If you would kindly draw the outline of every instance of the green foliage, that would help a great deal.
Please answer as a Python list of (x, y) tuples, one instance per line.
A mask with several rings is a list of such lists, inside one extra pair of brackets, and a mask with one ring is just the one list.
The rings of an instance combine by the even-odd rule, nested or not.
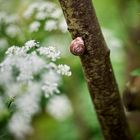
[(140, 76), (140, 68), (134, 70), (129, 74), (132, 76)]
[[(96, 115), (96, 113), (92, 104), (85, 81), (81, 67), (79, 59), (69, 53), (69, 47), (71, 39), (69, 32), (63, 33), (58, 31), (44, 32), (43, 28), (42, 26), (39, 32), (30, 33), (28, 30), (28, 24), (33, 20), (32, 18), (27, 22), (22, 18), (22, 13), (26, 8), (30, 2), (33, 2), (33, 0), (26, 0), (22, 1), (12, 0), (8, 1), (0, 0), (0, 9), (12, 13), (16, 12), (20, 16), (20, 20), (18, 22), (19, 27), (22, 29), (22, 35), (15, 38), (11, 38), (7, 36), (2, 32), (0, 32), (0, 38), (5, 37), (8, 41), (9, 46), (16, 44), (20, 46), (24, 42), (31, 39), (36, 39), (44, 45), (49, 44), (49, 45), (58, 46), (62, 52), (63, 56), (62, 61), (70, 65), (72, 70), (72, 75), (70, 79), (64, 78), (64, 82), (60, 88), (63, 93), (70, 99), (73, 109), (74, 113), (70, 117), (63, 121), (58, 121), (44, 112), (37, 115), (33, 120), (34, 133), (30, 136), (28, 136), (27, 140), (81, 140), (81, 137), (83, 137), (82, 133), (85, 132), (85, 128), (80, 124), (76, 118), (80, 117), (83, 123), (86, 127), (90, 136), (89, 140), (103, 140), (100, 127)], [(127, 40), (127, 31), (126, 27), (131, 25), (135, 26), (138, 24), (139, 14), (139, 0), (131, 0), (127, 1), (127, 5), (122, 14), (120, 13), (121, 11), (117, 0), (108, 0), (104, 1), (98, 0), (93, 0), (100, 25), (111, 32), (111, 36), (107, 41), (108, 46), (111, 50), (111, 58), (115, 74), (120, 89), (122, 92), (125, 82), (125, 50), (122, 48)], [(1, 125), (0, 134), (0, 140), (13, 140), (10, 136), (7, 129), (5, 127), (10, 116), (8, 108), (11, 107), (12, 112), (14, 108), (13, 99), (7, 99), (6, 103), (7, 109), (0, 112), (0, 127)], [(123, 44), (118, 48), (108, 44), (108, 42), (113, 40), (112, 36), (118, 39)], [(137, 69), (133, 71), (131, 73), (132, 76), (140, 76), (140, 69)], [(0, 62), (4, 57), (5, 50), (8, 46), (6, 48), (0, 51)], [(45, 111), (45, 103), (48, 101), (43, 98), (40, 104)], [(0, 84), (0, 94), (2, 95), (4, 91)], [(140, 139), (139, 133), (135, 138), (138, 140)], [(13, 74), (18, 74), (18, 71), (15, 70)], [(59, 7), (57, 0), (53, 0)], [(125, 13), (125, 20), (121, 15)], [(39, 78), (38, 74), (36, 77)], [(115, 41), (112, 43), (116, 43)]]

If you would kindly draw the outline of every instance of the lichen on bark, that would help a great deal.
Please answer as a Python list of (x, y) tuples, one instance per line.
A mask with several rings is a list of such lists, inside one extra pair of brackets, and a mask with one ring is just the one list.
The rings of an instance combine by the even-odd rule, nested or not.
[(106, 140), (131, 140), (131, 138), (128, 127), (123, 107), (121, 101), (117, 84), (114, 75), (112, 67), (110, 60), (110, 52), (105, 43), (94, 9), (91, 0), (59, 0), (65, 17), (68, 25), (68, 29), (71, 34), (73, 39), (77, 37), (81, 37), (83, 38), (86, 49), (85, 53), (81, 56), (80, 57), (85, 77), (92, 100), (94, 104), (97, 115), (102, 129), (103, 134)]

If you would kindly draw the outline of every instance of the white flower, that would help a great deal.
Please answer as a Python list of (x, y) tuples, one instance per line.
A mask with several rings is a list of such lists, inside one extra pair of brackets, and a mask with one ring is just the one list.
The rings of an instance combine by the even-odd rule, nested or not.
[(11, 56), (15, 55), (16, 56), (25, 56), (23, 57), (27, 56), (27, 53), (31, 48), (38, 47), (39, 44), (37, 44), (39, 43), (34, 40), (30, 40), (25, 43), (25, 46), (21, 47), (17, 46), (12, 46), (9, 48), (8, 49), (6, 52), (7, 55)]
[(33, 53), (29, 55), (27, 59), (27, 60), (29, 64), (28, 68), (29, 67), (30, 67), (30, 71), (34, 72), (32, 73), (37, 73), (43, 69), (44, 67), (45, 69), (46, 64), (45, 60), (44, 60), (35, 53)]
[(46, 81), (42, 87), (43, 92), (44, 90), (45, 96), (47, 99), (48, 97), (53, 95), (55, 93), (60, 93), (59, 89), (58, 88), (58, 84), (56, 83), (51, 83)]
[(1, 11), (0, 14), (0, 24), (5, 23), (6, 25), (9, 24), (7, 25), (12, 24), (13, 24), (17, 22), (18, 19), (16, 14), (9, 14), (4, 11)]
[(65, 20), (63, 19), (59, 22), (58, 26), (59, 28), (63, 33), (67, 32), (67, 25)]
[(38, 8), (39, 4), (38, 2), (35, 2), (30, 5), (29, 6), (26, 10), (23, 15), (26, 19), (29, 19), (33, 14), (37, 8)]
[(59, 64), (57, 68), (57, 73), (68, 76), (72, 76), (71, 75), (70, 67), (69, 66), (64, 64), (63, 66), (63, 64)]
[[(59, 88), (58, 88), (61, 83), (61, 75), (71, 75), (70, 68), (66, 65), (57, 65), (53, 62), (60, 57), (60, 51), (56, 50), (56, 48), (51, 46), (52, 47), (42, 47), (39, 43), (34, 40), (28, 40), (22, 47), (14, 46), (10, 47), (6, 52), (6, 56), (4, 60), (0, 64), (0, 84), (4, 89), (4, 98), (14, 98), (14, 104), (16, 108), (11, 117), (9, 121), (8, 126), (9, 130), (17, 140), (24, 139), (26, 135), (32, 133), (33, 130), (31, 126), (31, 122), (34, 115), (41, 111), (40, 106), (40, 101), (43, 93), (47, 97), (54, 95), (56, 93), (60, 93)], [(71, 112), (71, 109), (65, 105), (66, 110), (61, 108), (67, 101), (61, 102), (63, 103), (58, 105), (61, 109), (60, 108), (61, 114), (58, 109), (56, 113), (52, 106), (52, 112), (57, 114), (56, 117), (58, 118), (62, 118), (69, 115), (67, 111)], [(0, 101), (0, 108), (3, 108), (3, 103), (1, 106), (1, 99)]]
[(43, 20), (47, 17), (46, 12), (42, 11), (41, 11), (37, 13), (35, 17), (36, 20)]
[(46, 97), (48, 97), (54, 94), (55, 93), (60, 93), (59, 89), (58, 88), (58, 82), (60, 86), (61, 79), (59, 78), (61, 78), (60, 75), (57, 74), (55, 69), (51, 69), (50, 67), (50, 70), (46, 73), (42, 75), (42, 89), (44, 92)]
[(19, 35), (21, 31), (20, 32), (20, 28), (16, 25), (13, 24), (12, 26), (12, 24), (10, 25), (6, 28), (6, 34), (12, 38), (13, 38)]
[[(39, 22), (41, 24), (39, 25), (40, 24), (35, 24), (35, 25), (31, 23), (30, 28), (31, 33), (33, 31), (39, 31), (36, 29), (36, 25), (37, 27), (40, 26), (44, 26), (44, 30), (47, 31), (59, 30), (63, 32), (66, 32), (67, 28), (67, 27), (64, 21), (64, 18), (62, 18), (62, 10), (60, 10), (60, 9), (54, 2), (44, 1), (38, 1), (40, 2), (35, 2), (30, 5), (26, 10), (24, 14), (24, 17), (27, 19), (33, 18), (34, 20)], [(45, 26), (44, 24), (45, 21)], [(61, 19), (63, 20), (60, 20)]]
[(40, 94), (40, 85), (36, 83), (29, 83), (29, 85), (27, 85), (27, 89), (24, 94), (22, 93), (20, 97), (19, 95), (16, 99), (15, 97), (14, 103), (16, 106), (16, 111), (13, 115), (8, 124), (10, 132), (17, 138), (15, 139), (24, 139), (25, 135), (32, 133), (33, 130), (31, 126), (31, 121), (33, 116), (40, 111), (40, 107), (39, 104), (41, 95)]
[(61, 17), (62, 13), (61, 9), (57, 9), (53, 10), (50, 14), (50, 15), (52, 18), (56, 18), (56, 19), (60, 17)]
[(55, 63), (51, 62), (47, 64), (46, 67), (48, 69), (54, 69), (54, 71), (57, 67), (57, 65)]
[(28, 50), (37, 46), (38, 46), (38, 42), (37, 42), (34, 40), (30, 40), (25, 43), (25, 47), (27, 50), (28, 52)]
[(56, 4), (52, 2), (46, 1), (41, 1), (43, 2), (39, 2), (38, 11), (46, 11), (47, 13), (51, 13), (52, 11), (56, 9)]
[[(38, 96), (39, 94), (33, 92), (31, 93), (27, 93), (22, 95), (18, 98), (15, 100), (16, 108), (17, 106), (18, 111), (23, 113), (24, 114), (29, 118), (30, 118), (35, 114), (40, 111), (39, 102), (40, 100), (40, 96)], [(34, 91), (36, 92), (35, 89)]]
[(71, 115), (72, 113), (72, 109), (71, 104), (68, 98), (64, 95), (56, 95), (52, 97), (49, 101), (46, 107), (46, 111), (56, 119), (61, 121), (65, 119)]
[(47, 21), (46, 21), (44, 29), (47, 31), (57, 30), (55, 29), (57, 29), (57, 25), (55, 20), (49, 20)]
[(56, 50), (56, 48), (51, 46), (49, 47), (42, 47), (38, 49), (38, 51), (41, 55), (45, 55), (46, 57), (51, 58), (52, 61), (56, 61), (56, 59), (60, 58), (60, 51)]
[(15, 83), (10, 79), (9, 83), (6, 83), (10, 85), (11, 86), (6, 85), (6, 93), (5, 93), (8, 98), (13, 98), (17, 97), (17, 96), (22, 94), (23, 93), (22, 88), (23, 86), (24, 88), (24, 85), (20, 83)]
[(25, 138), (25, 135), (30, 134), (33, 132), (30, 122), (31, 121), (27, 119), (26, 116), (25, 116), (21, 113), (15, 113), (10, 120), (8, 126), (10, 132), (14, 135), (17, 140), (21, 139), (20, 140)]
[(61, 81), (59, 80), (61, 80), (60, 76), (56, 71), (55, 69), (51, 69), (46, 73), (42, 74), (42, 80), (45, 84), (46, 81), (50, 83), (59, 83), (59, 85)]
[(6, 52), (7, 55), (11, 56), (15, 55), (16, 56), (24, 56), (26, 52), (25, 51), (25, 50), (17, 46), (13, 46), (9, 48), (8, 49)]
[(26, 68), (25, 66), (24, 69), (20, 71), (20, 73), (18, 77), (17, 76), (17, 81), (23, 81), (27, 82), (31, 80), (33, 80), (32, 72), (27, 69)]
[(31, 23), (29, 28), (30, 32), (37, 32), (38, 31), (40, 26), (40, 22), (36, 21), (35, 21)]
[(15, 14), (11, 14), (13, 15), (7, 15), (5, 18), (5, 22), (8, 24), (13, 24), (18, 21), (18, 16)]
[(24, 14), (24, 16), (27, 20), (28, 19), (35, 13), (35, 18), (39, 20), (44, 20), (42, 19), (47, 18), (45, 17), (49, 15), (49, 13), (51, 13), (56, 7), (57, 6), (53, 3), (51, 2), (41, 1), (39, 2), (35, 2), (30, 5), (29, 6), (26, 10)]
[[(7, 71), (9, 70), (4, 71), (3, 66), (0, 65), (0, 80), (1, 78), (0, 83), (2, 85), (6, 85), (11, 84), (11, 83), (13, 79), (11, 75), (12, 75), (11, 72), (11, 70)], [(1, 69), (1, 67), (2, 67), (2, 68)]]
[[(45, 61), (38, 56), (36, 55), (38, 54), (31, 54), (27, 56), (25, 57), (27, 58), (22, 58), (19, 60), (20, 62), (16, 63), (16, 67), (20, 70), (20, 73), (18, 77), (17, 78), (18, 81), (28, 81), (33, 80), (33, 75), (39, 73), (44, 67), (45, 69), (46, 64)], [(21, 61), (23, 63), (20, 63)]]

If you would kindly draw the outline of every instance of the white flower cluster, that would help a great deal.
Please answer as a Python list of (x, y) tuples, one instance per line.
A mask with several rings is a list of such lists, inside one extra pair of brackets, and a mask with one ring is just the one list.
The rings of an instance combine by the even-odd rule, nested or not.
[(14, 134), (17, 139), (24, 139), (24, 136), (33, 132), (33, 130), (31, 126), (32, 117), (41, 110), (39, 104), (41, 96), (38, 83), (33, 82), (29, 82), (31, 83), (25, 88), (27, 88), (22, 95), (21, 95), (16, 98), (15, 99), (14, 103), (16, 106), (16, 110), (14, 114), (12, 116), (9, 122), (8, 126), (11, 133)]
[(46, 31), (59, 30), (63, 32), (66, 32), (67, 30), (67, 26), (65, 21), (62, 15), (62, 11), (60, 9), (55, 3), (46, 1), (37, 1), (29, 5), (24, 14), (24, 18), (27, 19), (31, 19), (32, 17), (34, 21), (29, 25), (30, 32), (36, 32), (38, 31), (40, 27), (44, 27), (45, 32)]
[(0, 51), (2, 51), (9, 46), (8, 39), (9, 38), (14, 38), (18, 36), (20, 36), (18, 35), (22, 32), (21, 31), (17, 23), (18, 20), (17, 15), (13, 14), (8, 14), (8, 13), (4, 11), (0, 11), (0, 34), (3, 36), (0, 36)]
[(9, 14), (5, 12), (1, 11), (0, 14), (0, 32), (3, 32), (4, 31), (7, 36), (13, 38), (17, 37), (21, 32), (21, 31), (18, 25), (17, 26), (18, 16), (15, 14)]
[(30, 134), (33, 132), (30, 122), (27, 118), (26, 120), (26, 116), (23, 116), (19, 113), (15, 113), (12, 117), (8, 125), (10, 132), (14, 135), (17, 140), (21, 139), (19, 140), (25, 139), (25, 135)]
[(62, 64), (58, 65), (57, 73), (58, 72), (60, 74), (64, 75), (71, 76), (71, 74), (70, 67), (67, 65), (63, 65)]
[[(21, 47), (15, 46), (10, 47), (6, 52), (7, 56), (4, 60), (0, 65), (1, 74), (2, 73), (9, 71), (12, 71), (14, 67), (15, 69), (13, 70), (17, 70), (16, 80), (19, 81), (29, 82), (30, 80), (34, 80), (34, 75), (39, 74), (40, 74), (41, 71), (45, 71), (45, 72), (53, 74), (52, 73), (52, 72), (57, 74), (57, 75), (61, 74), (62, 75), (70, 76), (71, 74), (70, 67), (64, 64), (65, 65), (61, 64), (57, 65), (52, 61), (56, 61), (59, 57), (60, 59), (60, 51), (56, 50), (56, 48), (51, 46), (52, 47), (43, 47), (39, 46), (39, 43), (34, 40), (29, 40), (31, 41), (27, 41), (24, 46)], [(48, 81), (44, 84), (49, 86)], [(53, 87), (57, 87), (55, 83), (53, 86)], [(44, 74), (43, 72), (41, 73)], [(52, 82), (51, 83), (52, 85)]]
[(33, 131), (31, 125), (32, 117), (37, 113), (40, 111), (40, 105), (39, 105), (41, 97), (43, 96), (43, 92), (45, 97), (49, 97), (55, 93), (60, 93), (58, 86), (60, 85), (61, 79), (61, 75), (71, 76), (71, 72), (69, 66), (60, 64), (58, 65), (53, 62), (60, 58), (60, 52), (54, 47), (44, 47), (40, 46), (40, 44), (34, 40), (30, 40), (25, 43), (23, 47), (14, 46), (10, 47), (6, 52), (6, 56), (4, 60), (0, 64), (0, 86), (4, 87), (5, 89), (5, 96), (10, 98), (14, 98), (14, 103), (16, 107), (16, 110), (8, 124), (10, 132), (18, 139), (23, 139), (26, 134), (30, 134)]
[(2, 23), (8, 24), (12, 24), (16, 22), (17, 20), (17, 15), (13, 14), (11, 15), (3, 11), (0, 11), (0, 24), (4, 24)]
[(51, 115), (56, 119), (60, 121), (63, 121), (64, 120), (71, 115), (73, 111), (72, 108), (71, 104), (68, 98), (66, 97), (68, 96), (62, 95), (55, 95), (54, 97), (50, 99), (46, 107), (46, 111), (50, 113), (50, 115)]
[(47, 56), (47, 57), (52, 59), (52, 61), (56, 61), (56, 59), (60, 58), (60, 51), (57, 51), (55, 47), (49, 46), (51, 47), (45, 48), (39, 48), (38, 50), (41, 55), (43, 55)]

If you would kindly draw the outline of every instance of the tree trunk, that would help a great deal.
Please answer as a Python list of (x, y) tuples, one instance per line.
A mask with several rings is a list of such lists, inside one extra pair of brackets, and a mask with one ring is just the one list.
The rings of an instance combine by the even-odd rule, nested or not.
[(124, 111), (119, 94), (118, 87), (115, 79), (110, 60), (110, 52), (106, 45), (97, 19), (96, 16), (94, 8), (93, 8), (91, 0), (59, 0), (65, 17), (68, 25), (68, 30), (69, 30), (74, 40), (77, 37), (82, 37), (84, 41), (86, 49), (85, 53), (81, 56), (80, 57), (84, 72), (85, 76), (87, 82), (91, 97), (95, 107), (100, 124), (102, 128), (102, 131), (106, 140), (131, 140), (131, 138), (125, 116)]

